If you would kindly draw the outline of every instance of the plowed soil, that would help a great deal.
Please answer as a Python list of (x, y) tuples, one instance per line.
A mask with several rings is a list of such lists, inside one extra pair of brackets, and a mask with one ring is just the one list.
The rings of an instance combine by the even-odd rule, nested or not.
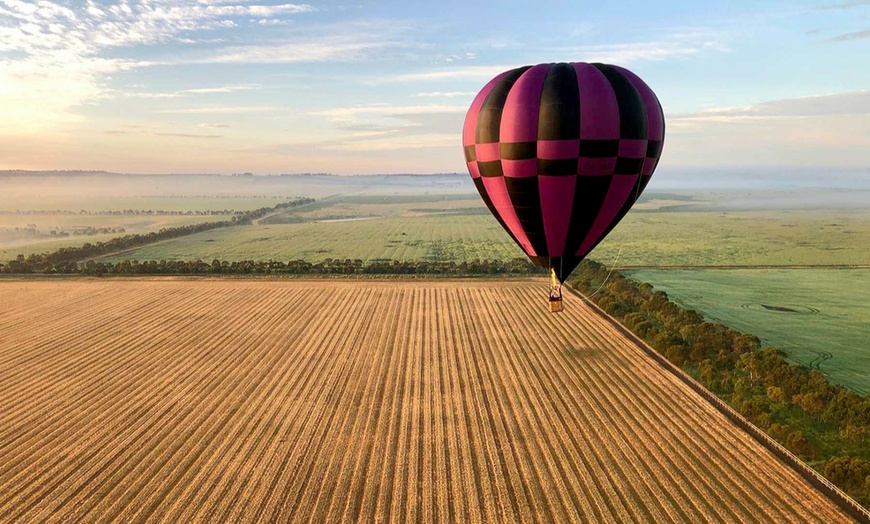
[(840, 522), (849, 520), (836, 506), (573, 297), (567, 297), (564, 314), (548, 314), (542, 281), (377, 282), (341, 281), (185, 280), (0, 282), (0, 521), (5, 522), (268, 522), (272, 521), (513, 522)]

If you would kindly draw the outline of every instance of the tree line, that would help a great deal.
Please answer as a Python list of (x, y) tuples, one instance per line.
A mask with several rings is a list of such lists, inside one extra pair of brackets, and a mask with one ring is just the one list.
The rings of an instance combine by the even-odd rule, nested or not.
[(293, 208), (314, 202), (314, 198), (298, 198), (291, 201), (280, 203), (275, 206), (262, 208), (234, 216), (229, 220), (202, 223), (161, 229), (155, 232), (120, 236), (104, 242), (86, 243), (78, 247), (64, 247), (51, 252), (21, 255), (5, 264), (0, 264), (0, 272), (9, 274), (56, 273), (73, 274), (80, 273), (87, 264), (79, 265), (81, 261), (162, 241), (211, 230), (238, 225), (249, 225), (252, 221), (279, 210)]
[(776, 348), (763, 346), (758, 338), (706, 320), (697, 312), (675, 305), (664, 291), (657, 291), (649, 284), (634, 281), (593, 261), (583, 261), (568, 284), (588, 296), (600, 307), (617, 319), (670, 361), (688, 373), (737, 411), (805, 461), (854, 498), (866, 506), (870, 501), (870, 398), (829, 382), (820, 371), (788, 362), (784, 352)]
[(30, 265), (31, 257), (21, 257), (17, 260), (0, 266), (0, 273), (14, 274), (29, 273), (102, 276), (169, 275), (449, 275), (457, 276), (518, 275), (544, 274), (543, 270), (534, 266), (525, 259), (517, 258), (510, 261), (494, 260), (476, 260), (459, 262), (449, 261), (419, 261), (377, 260), (365, 262), (360, 259), (328, 259), (314, 263), (302, 260), (280, 261), (256, 261), (252, 260), (232, 261), (215, 259), (210, 262), (200, 260), (186, 261), (161, 260), (106, 262), (91, 260), (81, 263), (71, 260), (36, 266)]
[(2, 215), (30, 216), (51, 215), (78, 216), (139, 216), (143, 215), (150, 216), (160, 215), (181, 216), (212, 216), (235, 215), (243, 215), (245, 212), (232, 209), (213, 210), (187, 210), (183, 211), (177, 210), (131, 209), (92, 211), (82, 209), (78, 211), (57, 209), (55, 210), (28, 210), (0, 211)]

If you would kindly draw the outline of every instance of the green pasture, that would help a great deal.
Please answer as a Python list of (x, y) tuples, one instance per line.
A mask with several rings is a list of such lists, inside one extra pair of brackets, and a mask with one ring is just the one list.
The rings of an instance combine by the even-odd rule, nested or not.
[(102, 261), (118, 261), (126, 259), (149, 260), (214, 260), (278, 260), (285, 261), (300, 259), (316, 262), (326, 259), (361, 259), (365, 261), (388, 259), (408, 261), (416, 260), (449, 261), (496, 259), (510, 259), (525, 256), (492, 218), (481, 215), (423, 215), (418, 216), (365, 219), (340, 219), (336, 221), (324, 221), (282, 224), (264, 224), (257, 226), (239, 226), (206, 232), (144, 247), (122, 255), (103, 257)]
[(757, 336), (766, 344), (784, 349), (790, 359), (803, 365), (817, 368), (833, 381), (865, 394), (870, 393), (870, 269), (784, 269), (742, 270), (638, 270), (624, 272), (636, 280), (650, 283), (658, 290), (664, 291), (679, 304), (698, 311), (709, 319)]
[[(285, 260), (301, 258), (315, 263), (325, 258), (378, 259), (384, 258), (461, 260), (520, 256), (520, 252), (476, 197), (380, 197), (364, 196), (326, 200), (266, 219), (260, 225), (204, 233), (141, 249), (124, 255), (142, 260), (153, 258), (178, 259), (270, 259)], [(589, 257), (609, 265), (626, 266), (857, 265), (870, 264), (870, 211), (747, 211), (741, 212), (677, 211), (638, 211), (629, 214)]]
[(739, 211), (725, 212), (709, 211), (651, 212), (631, 211), (594, 252), (591, 257), (608, 265), (615, 263), (617, 267), (636, 266), (833, 265), (870, 265), (870, 211)]
[(196, 197), (125, 196), (79, 193), (71, 189), (67, 192), (44, 195), (23, 192), (16, 194), (7, 194), (0, 196), (0, 213), (13, 213), (17, 211), (67, 211), (78, 212), (83, 210), (92, 213), (129, 210), (145, 210), (179, 212), (201, 212), (229, 210), (234, 211), (249, 211), (265, 207), (272, 207), (291, 198), (266, 196), (239, 196), (223, 197), (218, 195)]
[[(865, 265), (870, 263), (867, 247), (870, 243), (870, 210), (826, 211), (813, 210), (791, 211), (661, 211), (658, 206), (676, 200), (669, 194), (663, 200), (653, 199), (640, 205), (621, 222), (590, 256), (609, 265), (626, 266), (837, 265)], [(367, 195), (335, 198), (267, 219), (272, 223), (295, 223), (309, 221), (361, 218), (416, 217), (435, 215), (480, 216), (484, 220), (472, 222), (481, 226), (466, 229), (467, 235), (462, 241), (473, 241), (479, 230), (482, 240), (491, 241), (490, 230), (495, 221), (477, 196), (444, 195), (374, 196)], [(434, 228), (443, 222), (432, 222)], [(509, 242), (506, 233), (502, 240)]]
[(362, 218), (366, 219), (396, 217), (408, 217), (443, 214), (484, 215), (491, 216), (489, 211), (477, 195), (451, 195), (404, 195), (400, 196), (372, 195), (353, 195), (327, 198), (300, 208), (291, 209), (267, 219), (262, 222), (274, 224)]
[[(64, 247), (80, 246), (86, 243), (104, 242), (116, 237), (128, 234), (142, 234), (167, 228), (214, 221), (228, 220), (232, 217), (228, 215), (177, 216), (173, 215), (0, 215), (0, 262), (14, 258), (19, 254), (25, 254), (48, 252)], [(125, 228), (125, 233), (72, 236), (59, 238), (50, 236), (49, 231), (56, 228), (67, 230), (86, 227), (101, 228)], [(35, 224), (39, 237), (19, 230)]]

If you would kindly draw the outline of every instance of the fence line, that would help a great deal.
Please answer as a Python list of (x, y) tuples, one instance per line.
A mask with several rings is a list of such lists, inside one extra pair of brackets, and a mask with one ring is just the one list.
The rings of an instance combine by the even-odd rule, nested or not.
[(870, 524), (870, 511), (852, 498), (755, 425), (654, 349), (593, 302), (569, 286), (568, 291), (578, 297), (597, 314), (664, 368), (674, 375), (690, 388), (709, 402), (721, 413), (733, 423), (748, 433), (756, 440), (785, 463), (857, 521), (866, 524)]

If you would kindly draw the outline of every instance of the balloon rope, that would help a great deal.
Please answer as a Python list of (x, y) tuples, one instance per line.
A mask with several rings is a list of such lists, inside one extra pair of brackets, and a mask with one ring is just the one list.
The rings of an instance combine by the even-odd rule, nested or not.
[[(624, 247), (624, 242), (620, 247), (616, 257), (607, 274), (604, 280), (594, 293), (586, 297), (590, 299), (597, 295), (607, 282), (616, 266), (621, 255), (622, 251)], [(638, 177), (634, 198), (634, 202), (636, 202), (639, 196), (641, 183), (643, 174), (640, 174)]]
[(606, 277), (599, 287), (597, 288), (595, 292), (587, 297), (590, 299), (597, 295), (609, 279), (616, 265), (617, 264), (623, 248), (621, 245), (619, 250), (617, 256), (612, 265)]

